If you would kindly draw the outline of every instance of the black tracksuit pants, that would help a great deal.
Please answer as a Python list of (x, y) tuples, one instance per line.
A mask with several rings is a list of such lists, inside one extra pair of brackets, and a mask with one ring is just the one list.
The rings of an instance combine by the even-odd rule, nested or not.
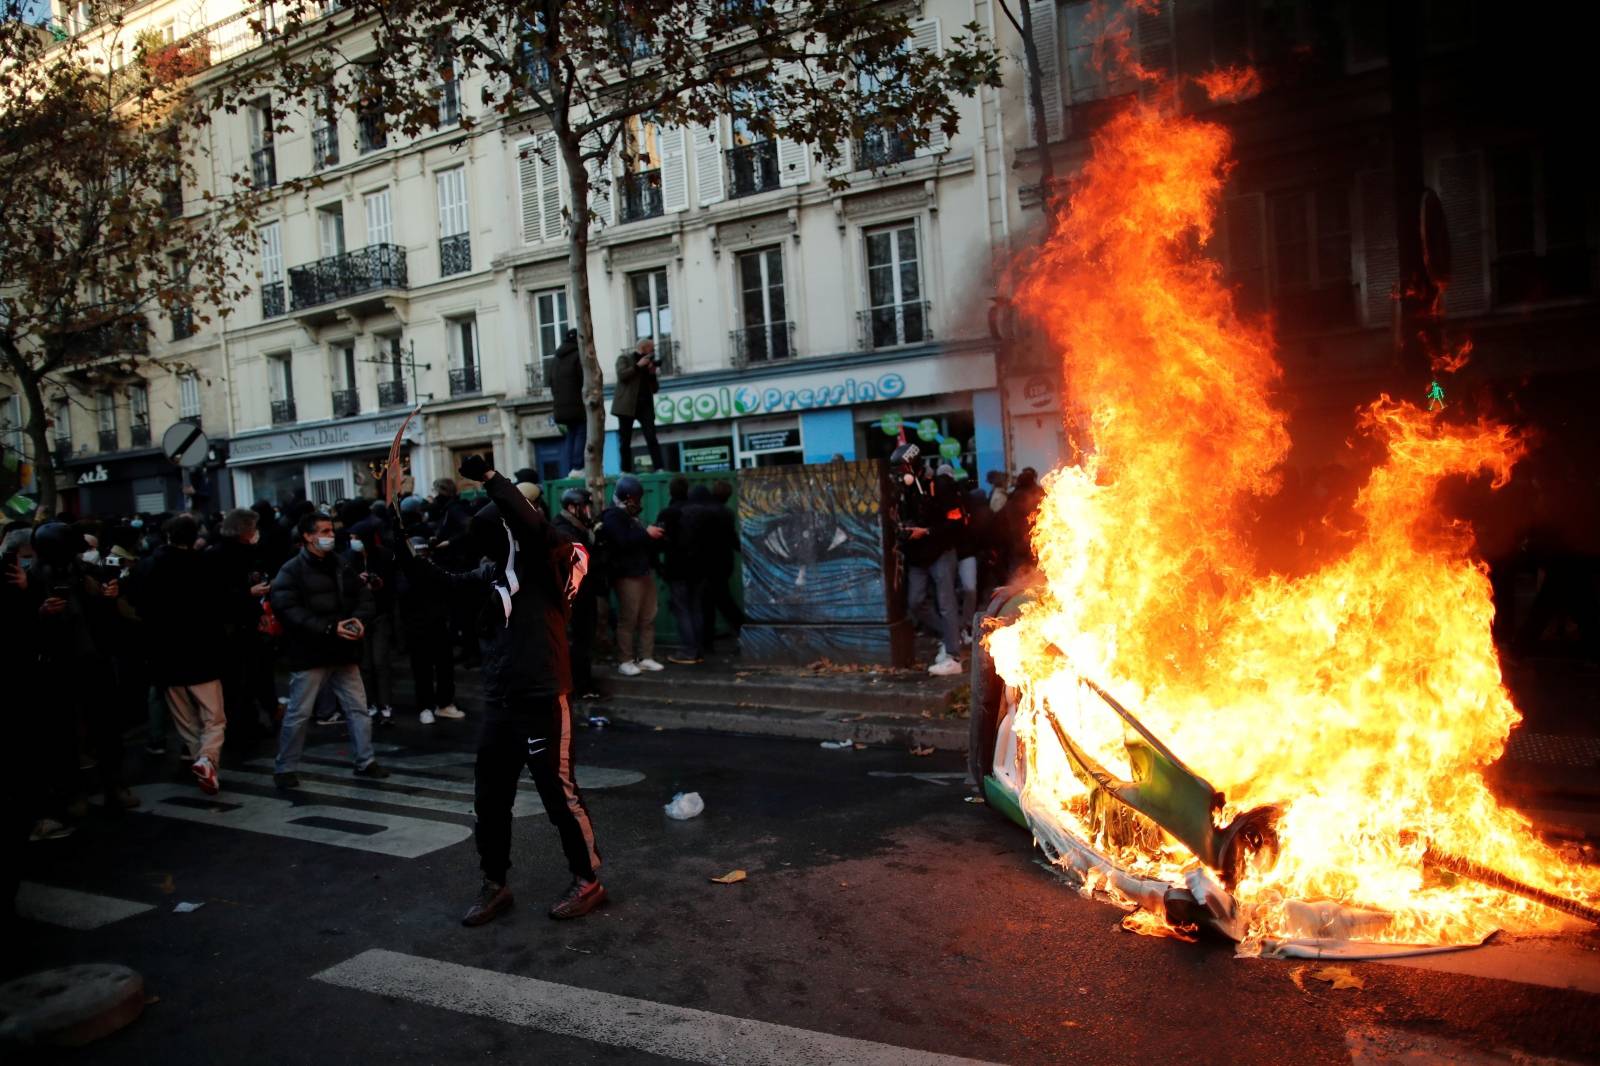
[(487, 711), (478, 748), (475, 773), (476, 844), (484, 877), (503, 884), (510, 866), (510, 844), (513, 804), (523, 767), (531, 773), (550, 821), (556, 827), (567, 862), (575, 877), (592, 881), (601, 862), (589, 816), (575, 781), (572, 757), (572, 719), (568, 695), (487, 701)]

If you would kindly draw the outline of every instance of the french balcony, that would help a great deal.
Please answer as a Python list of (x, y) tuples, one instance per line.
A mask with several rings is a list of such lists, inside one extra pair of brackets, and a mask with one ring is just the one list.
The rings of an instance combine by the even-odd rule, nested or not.
[(553, 377), (555, 360), (554, 356), (546, 356), (536, 361), (525, 364), (527, 383), (527, 392), (533, 393), (549, 389), (553, 386)]
[(292, 423), (296, 421), (296, 410), (294, 400), (290, 399), (272, 400), (271, 405), (271, 421), (273, 425), (279, 425)]
[(857, 169), (878, 169), (909, 160), (915, 156), (915, 148), (907, 133), (892, 127), (871, 127), (855, 144), (855, 160)]
[(449, 375), (450, 396), (462, 396), (479, 394), (482, 390), (481, 368), (475, 365), (449, 369)]
[(795, 354), (794, 343), (795, 322), (782, 321), (749, 326), (733, 330), (730, 335), (733, 343), (734, 365), (740, 367), (768, 363), (789, 358)]
[(171, 341), (180, 341), (193, 336), (197, 331), (194, 313), (192, 308), (181, 308), (171, 314)]
[(405, 406), (408, 401), (408, 394), (405, 382), (398, 380), (391, 381), (379, 381), (378, 386), (378, 399), (380, 408), (391, 408)]
[(779, 188), (779, 172), (776, 143), (768, 140), (728, 149), (725, 153), (730, 179), (731, 198), (740, 198)]
[(633, 222), (662, 216), (664, 212), (660, 168), (623, 175), (618, 181), (621, 202), (620, 216), (622, 223)]
[(103, 429), (98, 430), (98, 438), (99, 452), (112, 452), (117, 450), (118, 446), (117, 433), (116, 429)]
[(358, 390), (352, 388), (333, 391), (331, 395), (333, 417), (338, 418), (352, 417), (360, 413), (360, 403)]
[(441, 238), (439, 242), (440, 270), (441, 277), (470, 272), (472, 268), (471, 243), (469, 234), (464, 233)]
[[(654, 352), (657, 359), (658, 375), (663, 377), (675, 375), (678, 371), (677, 362), (677, 344), (673, 338), (665, 336), (655, 338), (655, 347)], [(632, 347), (623, 350), (620, 354), (637, 358), (637, 347)]]
[(872, 350), (921, 343), (931, 340), (933, 336), (930, 323), (931, 302), (923, 300), (880, 306), (857, 312), (858, 321), (861, 331), (861, 350)]
[(149, 422), (134, 422), (130, 427), (130, 448), (147, 448), (151, 446), (151, 429)]
[(338, 130), (332, 123), (312, 129), (312, 141), (315, 170), (322, 170), (337, 165), (340, 160)]
[(288, 270), (288, 279), (292, 310), (297, 313), (371, 294), (408, 288), (405, 249), (393, 244), (379, 244), (329, 257)]
[(362, 155), (381, 150), (387, 146), (387, 128), (382, 116), (375, 113), (368, 113), (358, 116), (358, 146)]
[(255, 187), (261, 189), (273, 187), (277, 182), (274, 147), (270, 144), (251, 151), (251, 175)]
[(277, 281), (263, 284), (261, 292), (263, 318), (273, 318), (283, 315), (286, 311), (284, 282)]

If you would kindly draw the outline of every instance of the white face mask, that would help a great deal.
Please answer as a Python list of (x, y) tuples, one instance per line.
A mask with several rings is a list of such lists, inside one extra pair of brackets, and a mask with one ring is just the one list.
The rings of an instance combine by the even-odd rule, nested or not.
[(260, 539), (260, 535), (259, 530), (251, 532), (248, 537), (244, 538), (243, 543), (249, 546), (253, 546), (259, 543)]
[(101, 557), (98, 549), (89, 549), (79, 555), (80, 560), (89, 565), (97, 565), (100, 561)]
[(359, 554), (365, 550), (364, 541), (353, 537), (349, 542), (349, 546), (351, 551)]
[(335, 538), (331, 536), (326, 537), (320, 537), (316, 538), (316, 545), (319, 550), (324, 552), (328, 552), (333, 550), (335, 546)]

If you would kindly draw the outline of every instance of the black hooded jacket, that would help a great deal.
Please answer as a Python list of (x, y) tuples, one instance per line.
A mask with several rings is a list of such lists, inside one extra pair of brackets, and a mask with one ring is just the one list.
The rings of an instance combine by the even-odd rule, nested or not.
[[(486, 556), (474, 570), (452, 573), (407, 552), (403, 566), (417, 594), (458, 595), (479, 603), (478, 630), (483, 657), (483, 685), (491, 717), (527, 713), (531, 702), (571, 693), (571, 681), (567, 637), (566, 559), (570, 558), (574, 543), (561, 533), (504, 477), (497, 473), (484, 484), (493, 503), (473, 517), (471, 536), (472, 547)], [(509, 586), (507, 528), (515, 540), (518, 589), (512, 594)], [(508, 618), (502, 591), (509, 597), (511, 610)]]

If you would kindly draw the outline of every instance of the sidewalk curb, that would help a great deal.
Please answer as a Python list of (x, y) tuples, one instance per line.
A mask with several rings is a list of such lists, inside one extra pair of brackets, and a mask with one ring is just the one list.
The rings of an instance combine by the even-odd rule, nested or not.
[(615, 723), (671, 730), (702, 731), (817, 741), (848, 739), (861, 744), (906, 747), (930, 746), (940, 751), (966, 751), (968, 732), (966, 720), (913, 718), (904, 716), (869, 715), (851, 721), (826, 713), (794, 711), (780, 708), (738, 708), (673, 702), (608, 701), (586, 705), (590, 715), (602, 716)]

